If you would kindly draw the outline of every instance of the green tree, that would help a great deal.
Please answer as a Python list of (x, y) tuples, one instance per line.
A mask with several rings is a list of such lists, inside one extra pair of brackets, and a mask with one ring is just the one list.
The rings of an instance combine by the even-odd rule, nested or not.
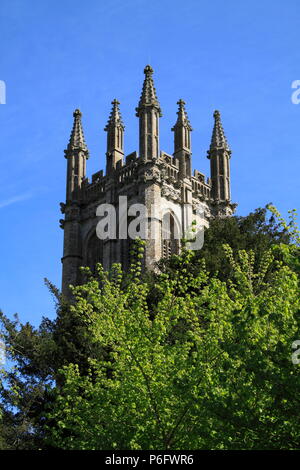
[[(279, 221), (275, 216), (280, 214), (268, 213), (268, 205), (264, 208), (258, 208), (246, 216), (237, 216), (222, 218), (215, 218), (210, 221), (210, 225), (205, 231), (203, 248), (198, 251), (189, 267), (193, 272), (197, 272), (202, 265), (200, 261), (204, 260), (208, 271), (213, 275), (224, 281), (234, 275), (233, 268), (228, 259), (223, 249), (223, 245), (227, 244), (231, 246), (235, 254), (240, 250), (252, 250), (255, 254), (255, 268), (257, 269), (266, 250), (270, 249), (272, 245), (289, 244), (291, 237), (287, 226), (281, 217)], [(168, 260), (162, 260), (159, 264), (160, 268), (167, 271), (171, 274), (173, 270), (177, 272), (178, 269), (176, 256)]]
[(88, 358), (98, 357), (102, 350), (101, 346), (92, 344), (88, 337), (84, 324), (81, 319), (70, 314), (70, 306), (63, 300), (55, 287), (47, 281), (48, 286), (54, 297), (56, 303), (57, 315), (56, 319), (52, 321), (44, 317), (38, 329), (28, 323), (22, 324), (16, 314), (13, 321), (0, 312), (0, 319), (3, 339), (6, 345), (6, 354), (9, 367), (1, 370), (0, 396), (2, 407), (2, 432), (3, 442), (2, 446), (18, 450), (27, 449), (39, 449), (47, 447), (45, 440), (45, 431), (46, 417), (45, 408), (51, 404), (53, 386), (63, 380), (58, 371), (62, 367), (70, 363), (77, 364), (82, 373), (88, 368)]
[[(55, 424), (50, 430), (52, 446), (68, 449), (293, 449), (299, 447), (300, 425), (298, 391), (300, 384), (299, 370), (291, 361), (292, 343), (299, 335), (299, 289), (297, 275), (290, 267), (275, 259), (271, 249), (262, 253), (258, 269), (253, 251), (242, 250), (235, 256), (228, 245), (223, 248), (235, 276), (226, 282), (210, 276), (204, 268), (191, 277), (188, 265), (194, 263), (195, 253), (185, 251), (177, 263), (178, 268), (176, 274), (163, 273), (157, 278), (156, 291), (160, 293), (149, 309), (149, 284), (141, 279), (139, 264), (131, 271), (132, 281), (123, 286), (119, 278), (111, 279), (98, 267), (98, 277), (90, 279), (85, 285), (74, 288), (75, 301), (71, 314), (84, 320), (92, 342), (101, 344), (109, 353), (105, 358), (91, 360), (88, 374), (82, 375), (77, 365), (70, 364), (63, 369), (64, 385), (58, 389), (54, 405), (48, 414)], [(265, 276), (273, 263), (272, 275)]]
[[(274, 219), (267, 220), (265, 210), (258, 210), (245, 221), (231, 218), (213, 222), (211, 235), (206, 235), (207, 253), (191, 253), (185, 250), (180, 257), (174, 257), (159, 276), (141, 275), (142, 245), (137, 245), (131, 272), (124, 275), (116, 265), (108, 275), (101, 272), (96, 279), (86, 271), (87, 283), (75, 289), (78, 301), (72, 306), (66, 304), (55, 287), (47, 283), (56, 301), (57, 317), (53, 322), (45, 318), (38, 328), (0, 314), (0, 321), (8, 359), (14, 366), (1, 374), (0, 395), (1, 401), (0, 444), (3, 448), (20, 449), (63, 447), (72, 448), (143, 448), (159, 446), (163, 448), (223, 448), (257, 447), (264, 434), (261, 447), (268, 446), (269, 430), (274, 424), (274, 435), (270, 441), (274, 448), (293, 447), (295, 440), (290, 440), (292, 425), (297, 436), (298, 423), (289, 418), (284, 422), (284, 416), (294, 413), (298, 382), (297, 367), (290, 364), (291, 341), (298, 338), (298, 299), (291, 305), (296, 288), (292, 281), (300, 274), (296, 231), (290, 223), (280, 228)], [(249, 360), (254, 371), (247, 390), (261, 390), (255, 382), (263, 370), (273, 394), (270, 407), (274, 421), (261, 423), (261, 415), (250, 413), (251, 404), (246, 405), (246, 382), (242, 378), (251, 367), (244, 360), (238, 368), (240, 351)], [(270, 360), (271, 349), (259, 356), (255, 344), (251, 356), (246, 347), (250, 343), (248, 336), (257, 325), (256, 309), (270, 327), (277, 345)], [(271, 306), (268, 302), (268, 294), (279, 297), (273, 305), (282, 301), (282, 312), (271, 314)], [(233, 252), (223, 250), (224, 241), (234, 246)], [(253, 438), (245, 438), (247, 425)], [(212, 242), (215, 230), (217, 250)], [(77, 406), (78, 414), (69, 412)], [(73, 407), (68, 410), (63, 401)], [(245, 248), (247, 253), (236, 253)], [(262, 414), (268, 408), (261, 406)], [(290, 320), (293, 326), (287, 331)], [(276, 373), (275, 359), (279, 365)], [(273, 209), (274, 216), (281, 216)]]

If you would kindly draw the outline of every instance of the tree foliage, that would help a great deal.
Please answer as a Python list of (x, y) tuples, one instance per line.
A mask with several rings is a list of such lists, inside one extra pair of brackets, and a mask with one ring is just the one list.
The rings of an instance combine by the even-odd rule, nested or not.
[[(130, 273), (125, 274), (117, 264), (106, 274), (99, 265), (94, 276), (85, 267), (86, 280), (84, 284), (73, 288), (75, 302), (66, 305), (53, 285), (49, 285), (57, 300), (57, 319), (51, 322), (45, 318), (39, 328), (1, 317), (8, 355), (14, 362), (15, 368), (4, 374), (2, 384), (2, 421), (0, 445), (4, 448), (120, 449), (299, 449), (300, 427), (298, 390), (300, 385), (299, 367), (291, 362), (292, 342), (299, 339), (299, 236), (292, 211), (290, 223), (276, 224), (275, 219), (266, 220), (266, 210), (259, 210), (245, 218), (228, 218), (214, 223), (206, 233), (203, 253), (185, 250), (164, 266), (160, 274), (142, 276), (143, 242), (136, 242)], [(216, 235), (216, 249), (209, 239)], [(281, 216), (271, 207), (274, 217)]]
[[(84, 319), (92, 341), (102, 345), (110, 352), (106, 358), (90, 361), (89, 374), (82, 375), (75, 364), (64, 367), (65, 385), (58, 390), (55, 404), (50, 414), (56, 425), (51, 431), (52, 445), (68, 449), (234, 449), (298, 448), (300, 435), (299, 401), (296, 392), (300, 384), (299, 372), (291, 360), (291, 345), (299, 331), (299, 290), (297, 275), (284, 263), (275, 261), (271, 250), (265, 252), (259, 270), (254, 270), (255, 261), (253, 252), (239, 251), (237, 262), (234, 258), (232, 250), (228, 245), (223, 247), (234, 272), (235, 280), (227, 283), (210, 277), (204, 268), (196, 277), (190, 276), (187, 269), (178, 269), (177, 276), (180, 282), (181, 291), (179, 296), (177, 279), (173, 279), (167, 274), (162, 274), (156, 287), (162, 294), (150, 313), (147, 301), (149, 286), (138, 277), (124, 289), (118, 280), (110, 280), (98, 265), (99, 276), (74, 289), (76, 301), (72, 309), (74, 315)], [(272, 263), (276, 263), (276, 270), (266, 282), (265, 274)], [(186, 252), (182, 255), (184, 265), (192, 261), (194, 253)]]
[[(206, 267), (210, 274), (218, 277), (220, 279), (226, 281), (234, 274), (233, 267), (229, 261), (223, 248), (223, 244), (229, 244), (237, 256), (239, 250), (252, 250), (255, 254), (255, 268), (257, 269), (266, 250), (270, 249), (272, 245), (285, 244), (289, 244), (291, 237), (288, 227), (278, 213), (268, 213), (268, 205), (264, 208), (259, 208), (252, 212), (246, 216), (238, 216), (223, 218), (216, 218), (211, 220), (209, 228), (205, 229), (204, 242), (203, 248), (198, 251), (190, 266), (190, 270), (197, 271), (201, 265), (200, 260), (205, 260)], [(174, 268), (177, 272), (177, 258), (175, 256), (170, 260), (162, 260), (160, 263), (160, 268), (171, 273)], [(279, 216), (280, 220), (274, 216)]]

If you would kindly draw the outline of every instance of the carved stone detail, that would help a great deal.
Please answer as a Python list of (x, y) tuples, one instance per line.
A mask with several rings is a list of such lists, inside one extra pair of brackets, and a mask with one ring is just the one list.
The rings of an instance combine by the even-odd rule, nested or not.
[(153, 166), (145, 170), (144, 175), (144, 182), (151, 182), (149, 181), (157, 182), (161, 182), (161, 173), (159, 169), (155, 166)]
[(162, 196), (172, 200), (177, 201), (179, 202), (181, 199), (181, 192), (180, 190), (176, 190), (174, 187), (168, 186), (164, 184), (161, 189), (161, 194)]

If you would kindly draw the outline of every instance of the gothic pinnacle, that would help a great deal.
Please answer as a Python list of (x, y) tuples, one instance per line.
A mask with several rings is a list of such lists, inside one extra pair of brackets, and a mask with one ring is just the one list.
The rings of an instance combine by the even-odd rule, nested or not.
[(221, 121), (220, 111), (216, 110), (215, 111), (213, 115), (215, 120), (209, 152), (215, 149), (222, 149), (227, 151), (230, 152), (230, 149), (226, 139)]
[(66, 157), (75, 150), (84, 151), (86, 158), (88, 158), (89, 154), (87, 146), (84, 137), (83, 129), (81, 120), (82, 114), (80, 110), (76, 109), (73, 114), (74, 120), (69, 142), (67, 148), (64, 152)]
[(153, 70), (151, 66), (147, 65), (144, 70), (145, 77), (144, 81), (141, 95), (138, 106), (136, 109), (136, 115), (139, 116), (141, 110), (145, 108), (150, 106), (155, 107), (158, 111), (160, 116), (162, 115), (155, 88), (154, 83), (152, 76), (153, 74)]
[(178, 110), (177, 114), (178, 116), (177, 120), (175, 124), (171, 130), (174, 131), (175, 131), (175, 129), (181, 126), (187, 127), (191, 132), (192, 130), (192, 128), (186, 111), (185, 106), (186, 103), (181, 99), (179, 99), (179, 100), (177, 103), (179, 107)]
[(125, 127), (123, 123), (119, 107), (120, 103), (117, 99), (115, 99), (110, 103), (113, 105), (112, 108), (107, 124), (104, 130), (107, 131), (112, 127), (116, 127), (120, 126), (124, 131)]

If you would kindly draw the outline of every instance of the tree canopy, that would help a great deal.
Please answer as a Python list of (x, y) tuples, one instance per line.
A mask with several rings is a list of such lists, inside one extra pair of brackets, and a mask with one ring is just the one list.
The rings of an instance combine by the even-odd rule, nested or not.
[[(85, 267), (86, 282), (73, 288), (74, 301), (70, 306), (64, 302), (55, 288), (50, 284), (51, 292), (56, 295), (58, 316), (55, 321), (44, 320), (38, 329), (7, 318), (2, 314), (1, 318), (8, 356), (14, 361), (15, 367), (3, 373), (2, 388), (2, 421), (0, 445), (5, 448), (126, 449), (299, 449), (300, 426), (298, 390), (300, 385), (299, 367), (291, 361), (293, 342), (299, 339), (299, 238), (292, 213), (291, 223), (278, 225), (273, 217), (266, 221), (266, 210), (260, 209), (244, 218), (228, 218), (213, 222), (205, 235), (205, 244), (200, 253), (186, 250), (163, 265), (160, 273), (142, 275), (143, 242), (136, 241), (130, 272), (125, 274), (117, 264), (107, 274), (99, 264), (93, 276)], [(274, 216), (280, 217), (273, 208)]]

